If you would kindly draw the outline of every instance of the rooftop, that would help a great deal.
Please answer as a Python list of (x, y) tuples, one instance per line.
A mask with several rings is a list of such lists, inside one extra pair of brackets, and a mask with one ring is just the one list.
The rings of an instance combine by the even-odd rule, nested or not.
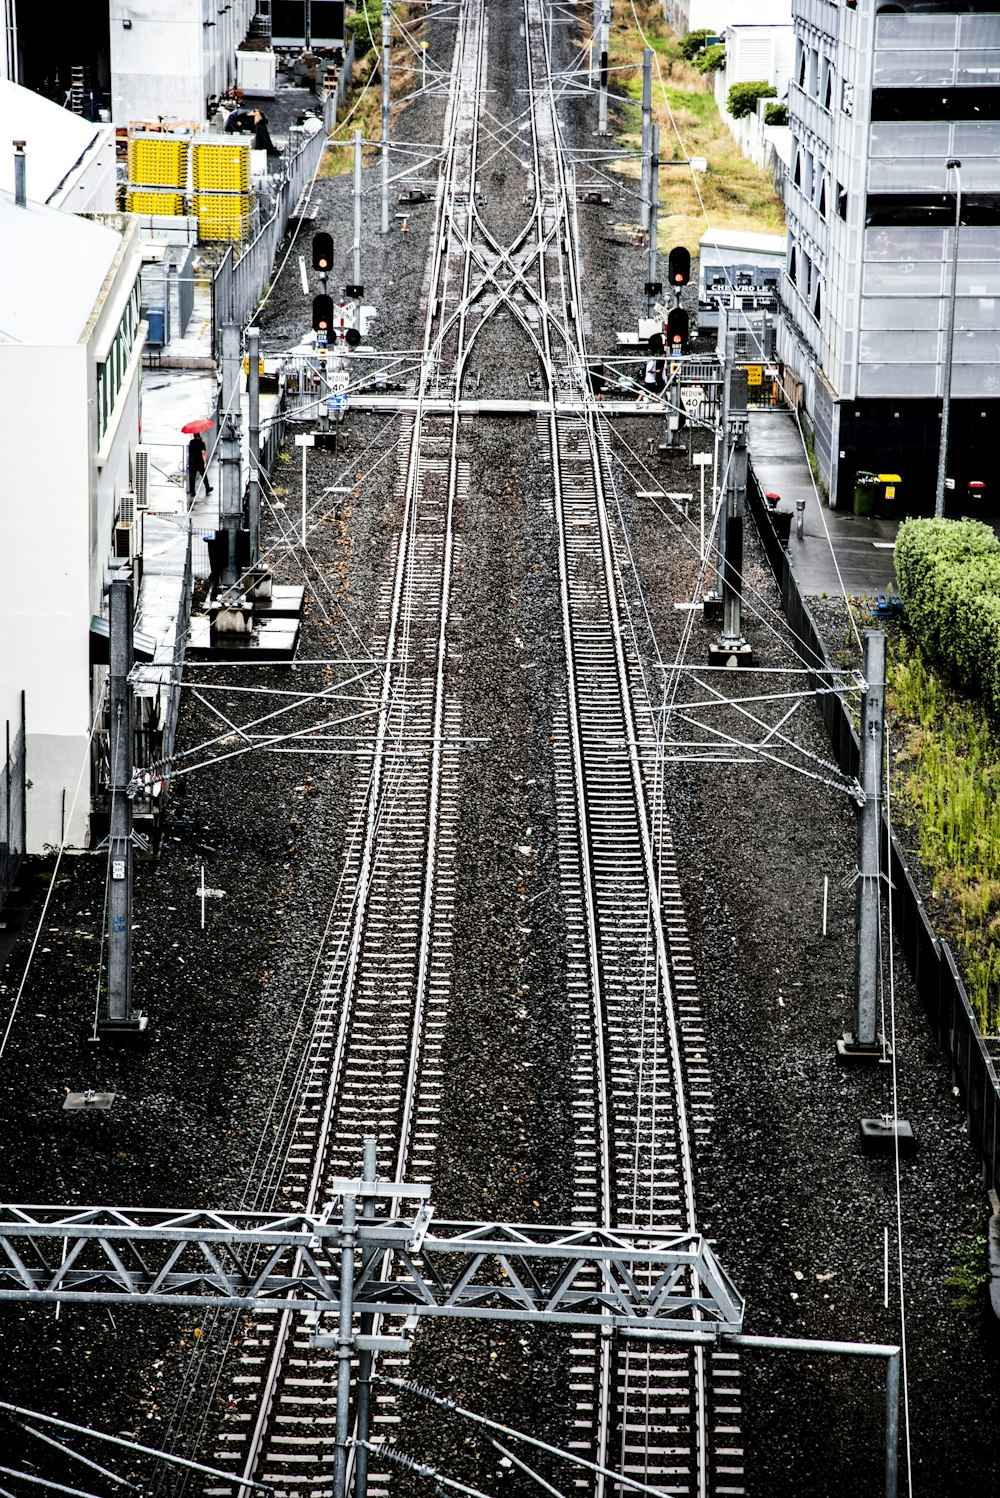
[(98, 152), (113, 129), (107, 125), (90, 123), (39, 94), (7, 80), (0, 80), (0, 191), (14, 192), (14, 155), (11, 142), (17, 138), (26, 142), (26, 178), (28, 199), (40, 203), (49, 203), (56, 197), (67, 176), (87, 157)]
[(786, 235), (773, 235), (736, 230), (710, 230), (702, 236), (700, 243), (701, 249), (718, 249), (751, 251), (757, 253), (767, 253), (784, 256), (786, 248)]
[(121, 234), (92, 221), (32, 202), (23, 207), (15, 204), (12, 193), (0, 192), (0, 241), (4, 274), (0, 278), (0, 342), (34, 345), (68, 345), (78, 342), (88, 325), (121, 244)]

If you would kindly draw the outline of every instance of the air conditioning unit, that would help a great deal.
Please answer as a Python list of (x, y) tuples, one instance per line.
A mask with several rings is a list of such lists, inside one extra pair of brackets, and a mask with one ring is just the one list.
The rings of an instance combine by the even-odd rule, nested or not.
[(118, 517), (118, 523), (131, 525), (135, 520), (136, 498), (134, 490), (130, 487), (124, 490), (119, 498)]
[(131, 561), (134, 555), (134, 530), (132, 521), (119, 520), (114, 527), (113, 542), (113, 554), (116, 559)]
[(134, 482), (135, 506), (136, 510), (144, 511), (149, 508), (149, 449), (140, 445), (135, 449), (134, 462)]

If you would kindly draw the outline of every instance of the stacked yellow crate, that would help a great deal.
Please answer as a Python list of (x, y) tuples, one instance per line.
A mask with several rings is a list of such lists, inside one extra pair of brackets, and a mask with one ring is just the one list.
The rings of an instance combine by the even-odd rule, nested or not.
[(146, 215), (182, 216), (185, 210), (184, 197), (187, 184), (189, 139), (181, 136), (132, 130), (129, 135), (127, 152), (128, 166), (128, 185), (125, 197), (126, 211)]
[(196, 140), (192, 148), (192, 208), (199, 221), (199, 239), (243, 241), (248, 235), (254, 203), (251, 188), (250, 144), (237, 142), (229, 138), (212, 137)]

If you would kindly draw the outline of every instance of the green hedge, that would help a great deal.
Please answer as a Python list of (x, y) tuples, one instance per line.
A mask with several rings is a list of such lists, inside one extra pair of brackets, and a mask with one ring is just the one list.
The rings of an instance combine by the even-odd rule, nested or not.
[(680, 39), (679, 48), (682, 56), (688, 61), (693, 61), (699, 52), (704, 50), (707, 38), (715, 34), (711, 29), (703, 28), (686, 34)]
[(947, 672), (961, 690), (980, 699), (991, 713), (1000, 717), (1000, 544), (990, 527), (975, 521), (909, 519), (900, 526), (896, 541), (895, 558), (897, 580), (912, 632), (925, 654)]
[(765, 80), (757, 80), (733, 84), (728, 90), (727, 103), (727, 110), (732, 117), (738, 119), (746, 117), (755, 112), (757, 101), (762, 98), (774, 98), (777, 93), (775, 86)]
[(694, 64), (697, 69), (704, 74), (718, 71), (725, 66), (726, 51), (724, 44), (717, 44), (705, 48), (695, 55)]

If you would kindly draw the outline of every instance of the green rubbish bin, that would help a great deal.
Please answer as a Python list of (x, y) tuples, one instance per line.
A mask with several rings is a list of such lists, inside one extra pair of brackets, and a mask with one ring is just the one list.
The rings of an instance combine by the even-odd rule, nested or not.
[(885, 473), (876, 473), (864, 470), (857, 470), (855, 477), (853, 504), (853, 512), (855, 516), (889, 515), (895, 512), (895, 504), (899, 484), (901, 480), (899, 474)]

